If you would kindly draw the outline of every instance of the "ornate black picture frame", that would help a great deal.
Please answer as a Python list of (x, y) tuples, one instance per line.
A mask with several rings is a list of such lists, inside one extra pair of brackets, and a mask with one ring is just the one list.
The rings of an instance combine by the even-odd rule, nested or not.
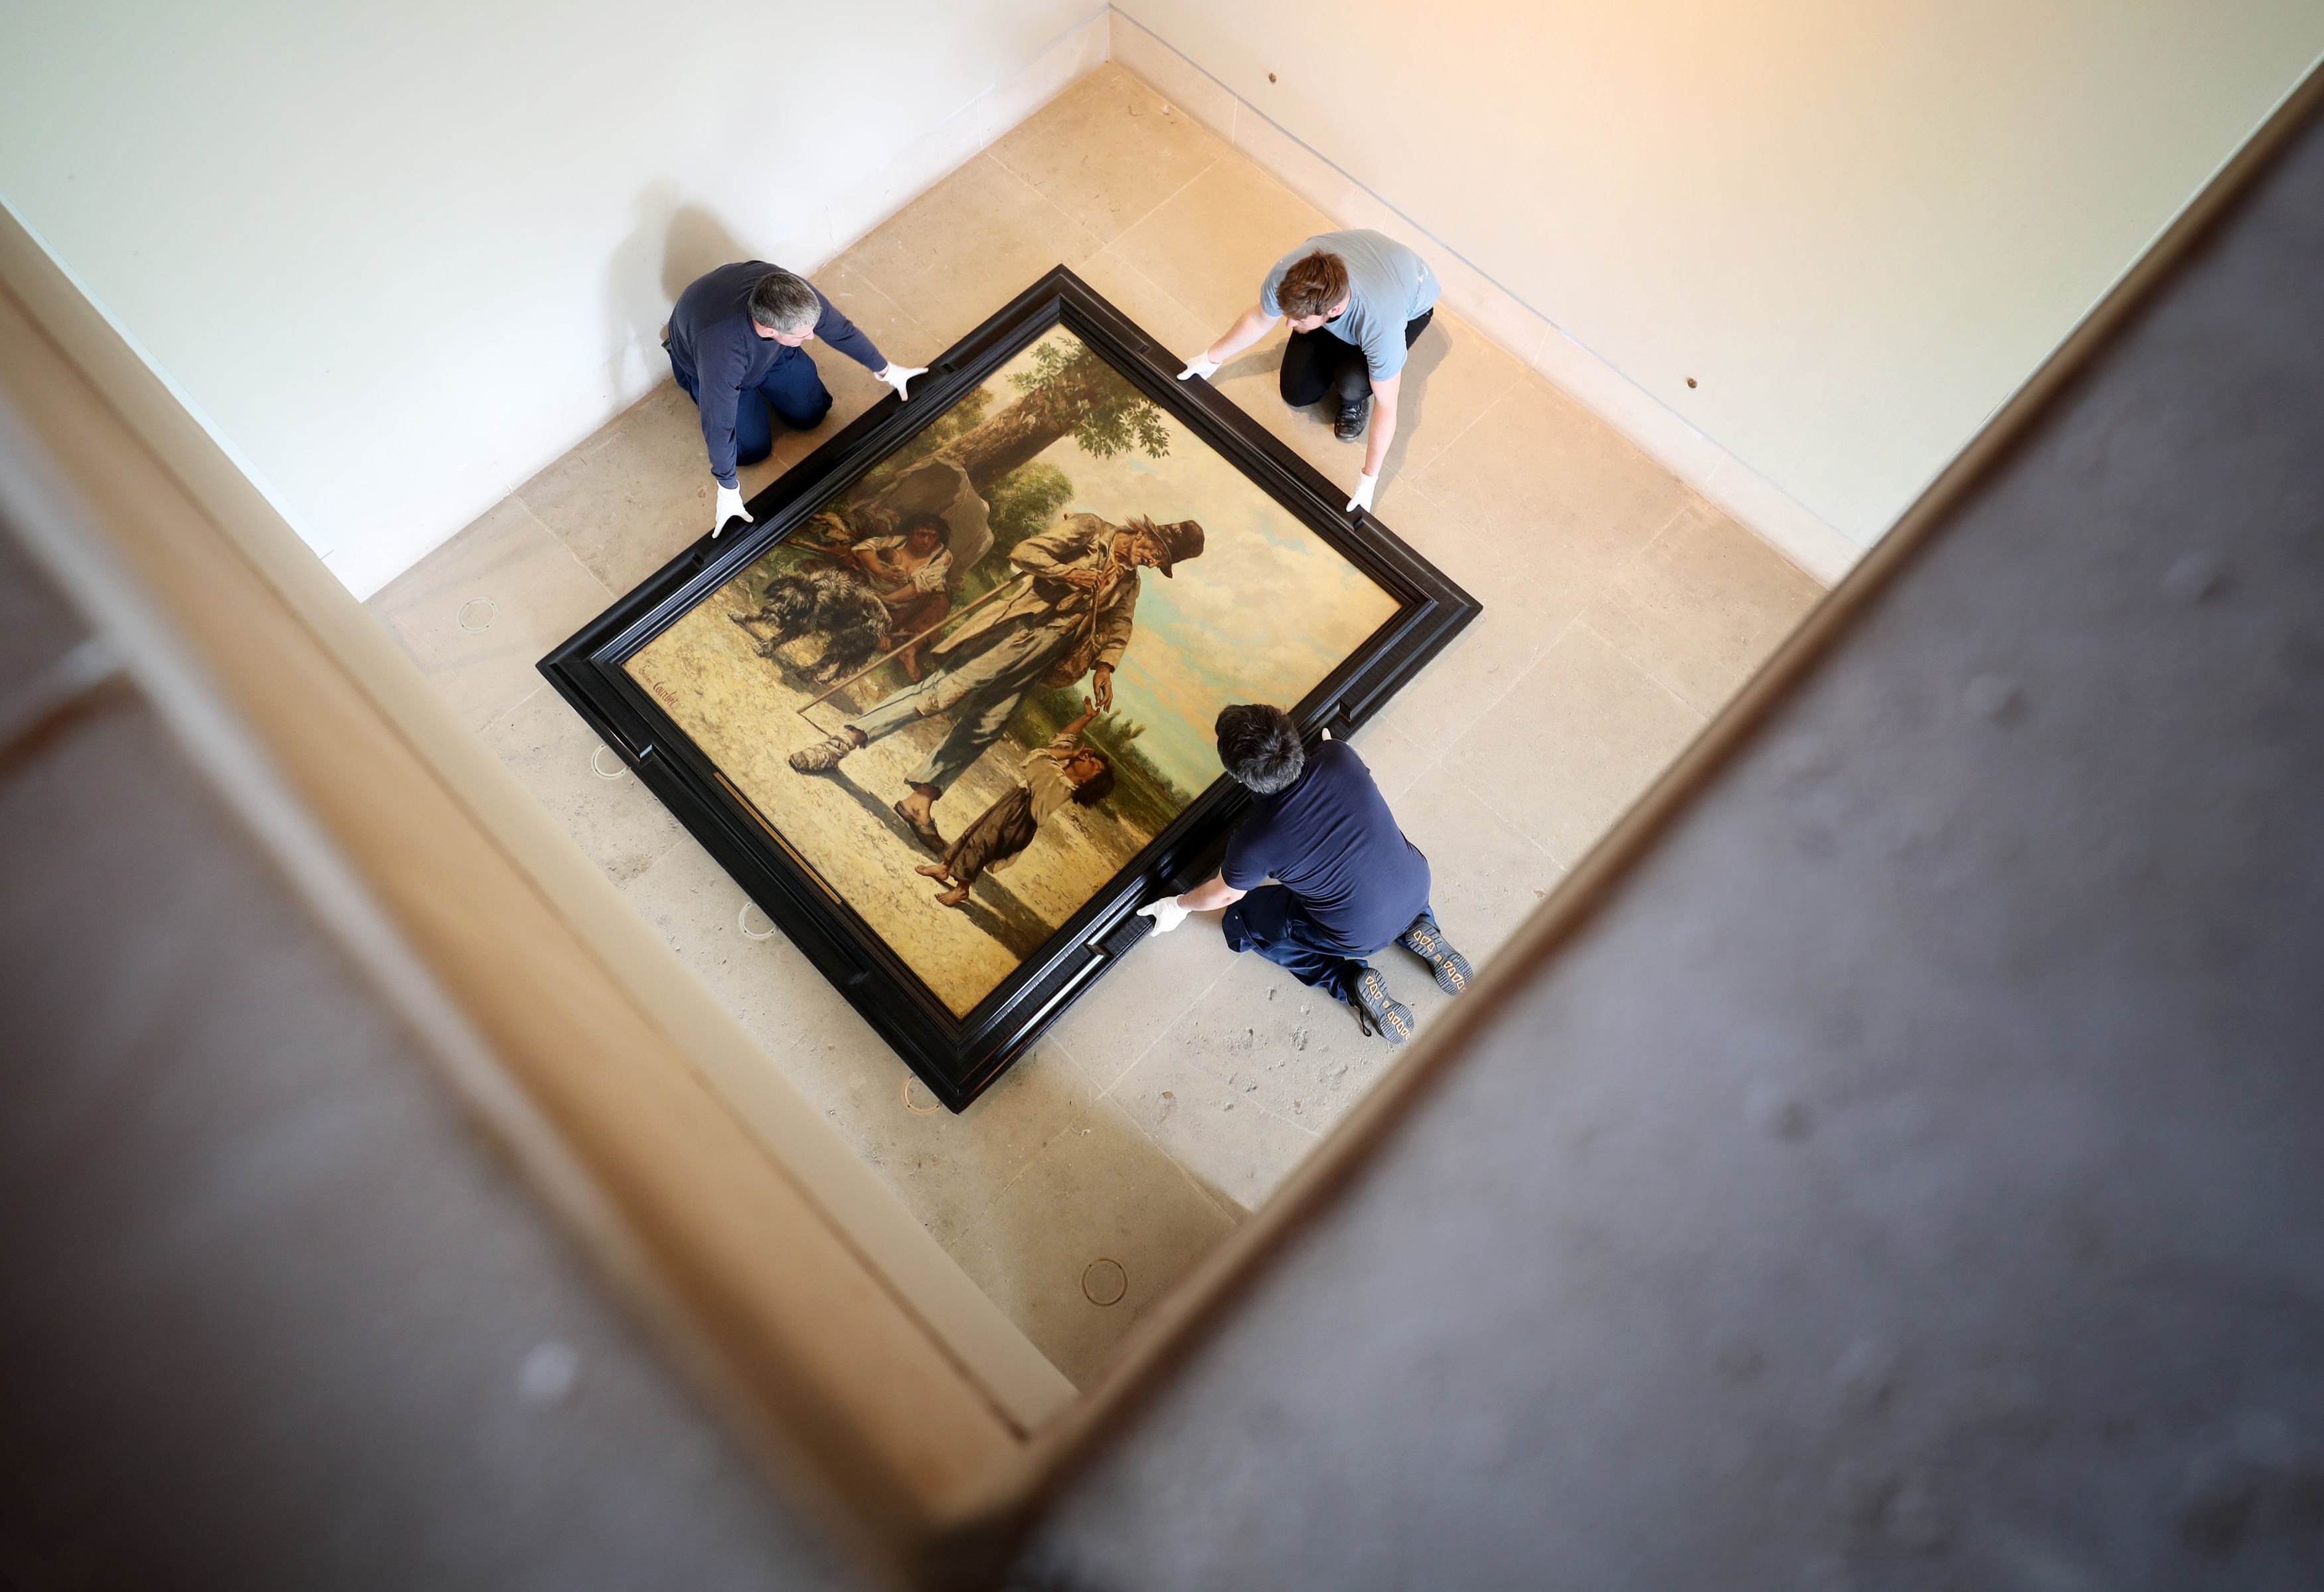
[(1204, 381), (1176, 381), (1179, 360), (1063, 266), (1051, 271), (937, 360), (906, 403), (888, 396), (750, 501), (751, 523), (700, 541), (556, 649), (538, 665), (545, 677), (951, 1110), (962, 1111), (1148, 928), (1138, 906), (1191, 886), (1214, 865), (1248, 796), (1222, 776), (971, 1012), (957, 1017), (810, 866), (622, 667), (637, 652), (934, 421), (1033, 341), (1060, 325), (1396, 599), (1396, 613), (1291, 711), (1310, 741), (1326, 728), (1342, 736), (1361, 725), (1480, 612), (1480, 605), (1369, 514), (1343, 513), (1345, 494)]

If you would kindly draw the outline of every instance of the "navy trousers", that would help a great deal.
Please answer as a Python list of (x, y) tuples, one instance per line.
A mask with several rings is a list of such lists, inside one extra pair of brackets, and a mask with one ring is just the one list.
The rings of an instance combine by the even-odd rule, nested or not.
[[(752, 465), (764, 459), (772, 452), (772, 417), (779, 417), (792, 430), (807, 430), (821, 423), (834, 402), (812, 359), (801, 349), (790, 349), (778, 358), (755, 389), (742, 393), (736, 413), (737, 465)], [(677, 384), (699, 403), (696, 374), (681, 365), (674, 351), (667, 349)]]
[(1284, 885), (1270, 884), (1256, 887), (1229, 907), (1222, 919), (1222, 933), (1230, 950), (1254, 952), (1280, 966), (1305, 985), (1324, 989), (1342, 1001), (1349, 1000), (1354, 980), (1368, 966), (1367, 957), (1379, 947), (1349, 946), (1308, 917), (1296, 895)]

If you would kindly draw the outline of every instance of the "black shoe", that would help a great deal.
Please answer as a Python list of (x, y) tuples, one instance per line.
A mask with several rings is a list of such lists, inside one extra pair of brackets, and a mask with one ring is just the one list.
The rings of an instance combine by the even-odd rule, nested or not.
[(1377, 970), (1366, 966), (1349, 986), (1349, 1003), (1356, 1008), (1364, 1033), (1381, 1033), (1393, 1044), (1399, 1044), (1409, 1039), (1415, 1031), (1415, 1020), (1410, 1009), (1389, 994), (1383, 977)]
[(1367, 427), (1372, 405), (1372, 396), (1367, 393), (1363, 397), (1351, 403), (1343, 401), (1334, 429), (1335, 439), (1344, 442), (1355, 441), (1362, 437)]
[(1438, 986), (1452, 995), (1462, 993), (1474, 975), (1469, 961), (1446, 941), (1432, 913), (1424, 911), (1398, 938), (1397, 943), (1431, 964)]

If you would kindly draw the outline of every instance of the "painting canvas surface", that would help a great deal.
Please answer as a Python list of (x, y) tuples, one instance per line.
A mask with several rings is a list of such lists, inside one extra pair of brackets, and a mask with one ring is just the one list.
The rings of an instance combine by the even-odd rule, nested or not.
[[(903, 448), (633, 654), (623, 666), (835, 898), (852, 908), (956, 1015), (965, 1015), (1222, 774), (1210, 732), (1218, 708), (1234, 700), (1296, 704), (1396, 613), (1392, 597), (1064, 329), (1043, 335)], [(917, 827), (910, 806), (935, 795)]]

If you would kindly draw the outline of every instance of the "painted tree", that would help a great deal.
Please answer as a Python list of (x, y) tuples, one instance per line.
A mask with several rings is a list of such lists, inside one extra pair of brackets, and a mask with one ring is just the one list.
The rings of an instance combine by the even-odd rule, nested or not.
[(1045, 341), (1035, 349), (1033, 369), (1011, 377), (1021, 395), (999, 412), (943, 445), (938, 453), (964, 469), (974, 489), (990, 498), (997, 483), (1068, 434), (1084, 450), (1097, 458), (1111, 458), (1135, 446), (1150, 458), (1162, 458), (1168, 450), (1168, 432), (1160, 412), (1095, 352), (1077, 340)]
[(879, 485), (902, 473), (906, 468), (976, 429), (986, 418), (992, 395), (982, 386), (966, 393), (947, 411), (867, 473), (864, 485), (854, 495), (861, 497), (873, 496)]
[(1047, 463), (1037, 460), (1013, 470), (986, 489), (990, 526), (993, 534), (993, 552), (968, 575), (963, 595), (972, 599), (1010, 576), (1005, 556), (1019, 541), (1053, 524), (1059, 510), (1073, 497), (1074, 487), (1069, 477)]

